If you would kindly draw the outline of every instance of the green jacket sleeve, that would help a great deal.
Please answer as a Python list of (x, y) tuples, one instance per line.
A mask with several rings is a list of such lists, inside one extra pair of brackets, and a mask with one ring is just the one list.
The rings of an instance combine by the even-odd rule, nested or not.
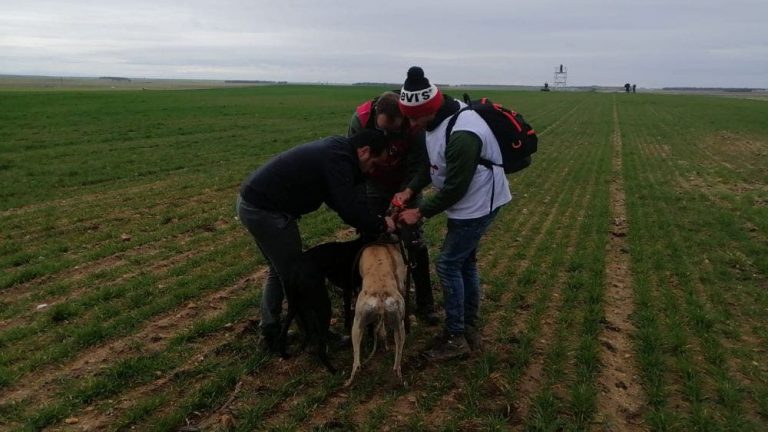
[(347, 137), (350, 137), (355, 134), (363, 130), (364, 129), (358, 117), (357, 113), (353, 113), (353, 114), (350, 120), (348, 128)]
[(423, 202), (419, 207), (421, 214), (425, 217), (431, 217), (444, 211), (464, 197), (473, 178), (480, 160), (480, 154), (482, 147), (482, 141), (477, 135), (468, 131), (459, 131), (452, 133), (446, 146), (446, 178), (443, 188)]

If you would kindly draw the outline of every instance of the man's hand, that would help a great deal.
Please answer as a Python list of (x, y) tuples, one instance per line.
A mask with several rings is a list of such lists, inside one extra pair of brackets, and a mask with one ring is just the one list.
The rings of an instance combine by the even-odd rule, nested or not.
[(395, 194), (392, 199), (392, 204), (398, 207), (402, 207), (406, 205), (413, 196), (413, 191), (407, 187), (406, 189), (402, 191)]
[(423, 218), (418, 208), (414, 208), (412, 209), (408, 209), (404, 210), (399, 214), (398, 221), (399, 221), (408, 225), (413, 225), (419, 222)]
[(396, 229), (396, 224), (392, 217), (387, 216), (384, 218), (386, 225), (386, 231), (389, 233), (393, 233)]

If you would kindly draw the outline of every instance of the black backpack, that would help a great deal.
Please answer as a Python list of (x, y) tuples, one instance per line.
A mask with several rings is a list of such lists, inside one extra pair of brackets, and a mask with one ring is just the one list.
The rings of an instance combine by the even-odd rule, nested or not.
[(534, 130), (530, 124), (526, 122), (521, 114), (510, 110), (486, 98), (472, 101), (465, 92), (464, 100), (467, 105), (452, 116), (446, 130), (446, 145), (458, 116), (462, 111), (473, 110), (486, 122), (497, 140), (500, 148), (503, 164), (495, 164), (488, 160), (481, 159), (480, 164), (490, 169), (494, 165), (503, 167), (505, 174), (517, 172), (529, 166), (532, 161), (531, 155), (537, 151), (538, 139)]

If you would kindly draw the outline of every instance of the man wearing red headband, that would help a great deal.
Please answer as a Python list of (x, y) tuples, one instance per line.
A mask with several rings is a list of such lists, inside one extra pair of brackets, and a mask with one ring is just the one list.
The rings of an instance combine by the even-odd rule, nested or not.
[[(394, 195), (406, 187), (413, 188), (411, 181), (417, 177), (417, 171), (425, 168), (426, 156), (424, 149), (424, 131), (420, 128), (412, 127), (399, 109), (399, 93), (388, 91), (373, 99), (365, 102), (357, 107), (349, 123), (348, 135), (351, 136), (365, 129), (379, 130), (386, 134), (389, 140), (389, 145), (386, 159), (366, 176), (366, 190), (370, 212), (379, 215), (385, 214), (390, 206)], [(436, 325), (440, 323), (440, 317), (435, 311), (430, 274), (428, 249), (424, 242), (420, 224), (411, 226), (400, 233), (408, 253), (414, 282), (416, 306), (416, 317), (422, 322), (428, 325)], [(420, 197), (414, 196), (408, 206), (417, 206)]]

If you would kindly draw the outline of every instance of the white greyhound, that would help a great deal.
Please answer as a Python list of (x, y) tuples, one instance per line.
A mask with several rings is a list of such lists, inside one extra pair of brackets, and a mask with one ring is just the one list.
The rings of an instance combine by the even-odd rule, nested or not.
[(375, 243), (366, 247), (361, 253), (359, 267), (362, 278), (362, 287), (356, 302), (354, 319), (351, 332), (354, 359), (351, 375), (344, 386), (349, 386), (360, 367), (360, 345), (365, 328), (370, 324), (375, 324), (374, 345), (369, 360), (376, 351), (376, 340), (381, 338), (386, 348), (386, 328), (393, 332), (395, 344), (395, 360), (393, 370), (402, 382), (401, 364), (402, 354), (405, 338), (405, 305), (404, 296), (406, 272), (406, 265), (397, 244), (385, 243)]

